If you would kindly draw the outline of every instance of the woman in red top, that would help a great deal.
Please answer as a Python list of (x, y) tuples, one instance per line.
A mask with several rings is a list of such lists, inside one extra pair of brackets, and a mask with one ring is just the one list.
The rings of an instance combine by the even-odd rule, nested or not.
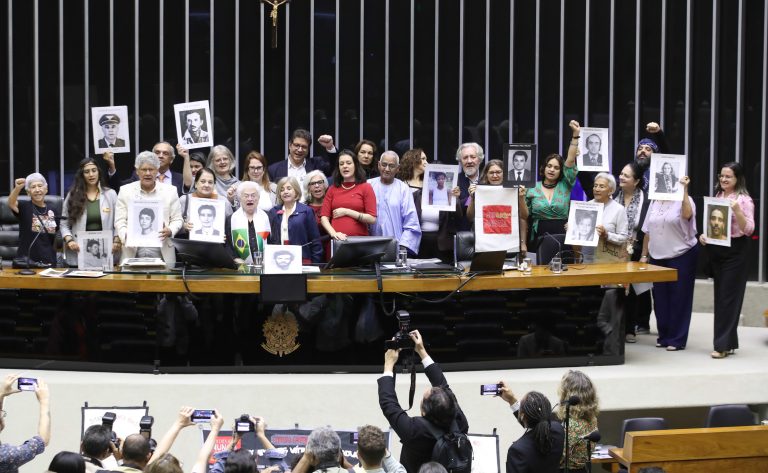
[(377, 206), (375, 194), (371, 186), (365, 180), (364, 174), (355, 154), (349, 150), (342, 150), (339, 155), (337, 168), (333, 172), (332, 178), (333, 184), (327, 191), (321, 211), (321, 225), (334, 240), (346, 240), (347, 236), (365, 236), (369, 235), (368, 225), (375, 223)]

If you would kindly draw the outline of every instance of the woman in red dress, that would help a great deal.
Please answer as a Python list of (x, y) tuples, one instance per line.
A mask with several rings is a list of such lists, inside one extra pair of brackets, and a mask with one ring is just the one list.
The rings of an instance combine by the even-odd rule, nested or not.
[(376, 198), (373, 189), (365, 180), (364, 174), (355, 154), (349, 150), (342, 150), (339, 155), (337, 167), (332, 174), (333, 185), (327, 190), (321, 212), (321, 225), (334, 240), (346, 240), (347, 236), (369, 236), (368, 226), (376, 222)]

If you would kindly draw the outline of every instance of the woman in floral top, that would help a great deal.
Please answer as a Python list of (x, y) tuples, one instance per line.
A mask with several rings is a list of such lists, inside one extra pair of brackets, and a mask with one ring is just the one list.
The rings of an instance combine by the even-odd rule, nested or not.
[(572, 137), (565, 162), (559, 154), (550, 154), (539, 167), (539, 174), (542, 180), (538, 182), (534, 188), (528, 190), (526, 197), (526, 202), (532, 222), (531, 236), (530, 240), (533, 246), (529, 245), (529, 249), (535, 252), (537, 237), (546, 233), (555, 234), (565, 234), (564, 226), (567, 221), (570, 205), (571, 192), (576, 180), (577, 173), (576, 158), (578, 151), (580, 124), (573, 119), (569, 124), (572, 131)]
[[(564, 426), (566, 401), (573, 396), (579, 397), (579, 403), (570, 407), (570, 412), (567, 447), (569, 454), (569, 472), (585, 472), (588, 458), (586, 441), (582, 438), (598, 429), (597, 418), (599, 412), (598, 399), (594, 386), (590, 378), (583, 372), (576, 370), (569, 370), (562, 378), (558, 391), (560, 405), (557, 414)], [(560, 464), (561, 470), (565, 468), (565, 444)]]

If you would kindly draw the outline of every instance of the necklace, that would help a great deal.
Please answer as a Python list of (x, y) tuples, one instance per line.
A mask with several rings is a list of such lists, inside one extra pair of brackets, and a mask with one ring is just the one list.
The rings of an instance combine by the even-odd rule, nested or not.
[(551, 184), (548, 183), (544, 181), (541, 182), (543, 187), (549, 189), (554, 189), (557, 185), (557, 183)]
[(354, 188), (356, 185), (356, 183), (349, 187), (345, 186), (343, 182), (342, 181), (341, 186), (342, 188), (346, 190), (350, 190)]

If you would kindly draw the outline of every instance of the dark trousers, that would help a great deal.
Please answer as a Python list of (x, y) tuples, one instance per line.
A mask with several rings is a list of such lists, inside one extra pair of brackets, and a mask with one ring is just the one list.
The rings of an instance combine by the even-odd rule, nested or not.
[(708, 254), (714, 279), (714, 350), (720, 352), (738, 348), (737, 328), (742, 307), (747, 278), (748, 237), (740, 237), (731, 239), (731, 247), (725, 247), (713, 245), (707, 245), (706, 250)]
[(652, 264), (677, 270), (677, 281), (672, 282), (654, 283), (653, 292), (654, 306), (659, 334), (657, 342), (663, 346), (671, 346), (681, 349), (686, 347), (692, 310), (696, 265), (699, 246), (697, 244), (681, 255), (670, 259), (652, 260)]
[(626, 300), (625, 311), (625, 333), (635, 335), (635, 326), (647, 329), (650, 327), (651, 299), (651, 289), (639, 295), (635, 293), (634, 286), (630, 286), (630, 290)]

